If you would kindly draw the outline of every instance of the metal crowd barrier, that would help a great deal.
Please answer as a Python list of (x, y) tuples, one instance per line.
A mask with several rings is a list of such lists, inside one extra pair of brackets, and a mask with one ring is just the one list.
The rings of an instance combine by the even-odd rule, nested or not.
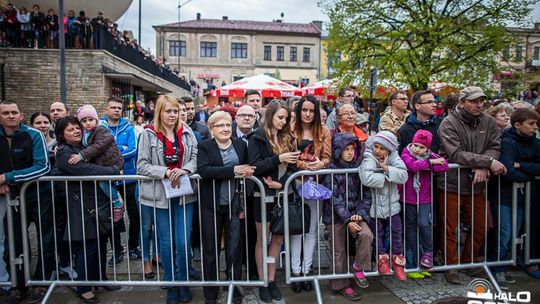
[[(56, 286), (181, 286), (193, 287), (198, 286), (228, 287), (227, 302), (232, 303), (234, 287), (243, 286), (268, 286), (268, 268), (263, 266), (263, 279), (249, 280), (249, 263), (244, 269), (242, 279), (234, 279), (234, 273), (227, 271), (225, 277), (221, 268), (223, 258), (219, 255), (221, 245), (220, 231), (214, 226), (214, 244), (216, 251), (212, 253), (216, 260), (216, 280), (205, 279), (205, 256), (202, 231), (203, 227), (210, 219), (201, 216), (200, 176), (196, 175), (190, 176), (194, 195), (180, 197), (180, 206), (173, 206), (170, 199), (168, 209), (160, 209), (155, 207), (151, 207), (154, 231), (150, 237), (154, 244), (145, 248), (142, 232), (139, 233), (141, 250), (144, 259), (150, 248), (154, 257), (158, 255), (164, 268), (154, 267), (155, 279), (146, 279), (143, 262), (139, 259), (130, 258), (129, 253), (123, 265), (116, 263), (114, 246), (125, 244), (130, 240), (116, 240), (114, 234), (119, 225), (113, 221), (113, 212), (111, 207), (109, 217), (105, 222), (111, 226), (111, 245), (107, 247), (107, 236), (98, 233), (102, 222), (100, 209), (104, 202), (98, 202), (99, 182), (106, 182), (110, 190), (105, 206), (112, 206), (111, 186), (117, 182), (118, 193), (126, 195), (126, 184), (121, 181), (136, 181), (139, 187), (144, 182), (161, 183), (161, 181), (142, 176), (128, 176), (49, 176), (27, 183), (22, 187), (20, 204), (22, 239), (32, 241), (38, 248), (38, 264), (33, 274), (31, 269), (32, 255), (30, 241), (23, 242), (24, 273), (25, 283), (29, 286), (43, 286), (49, 288), (42, 302), (46, 304)], [(188, 229), (186, 212), (189, 205), (198, 202), (198, 211), (193, 210), (193, 217), (197, 216), (201, 227), (199, 231), (201, 254), (200, 279), (191, 279), (189, 274), (191, 249), (189, 244), (180, 248), (175, 248), (175, 230), (179, 227), (173, 226), (176, 208), (180, 208), (183, 222), (184, 243), (187, 239)], [(160, 251), (162, 235), (158, 234), (159, 218), (164, 216), (168, 217), (170, 224), (167, 228), (169, 235), (170, 252)], [(258, 187), (262, 197), (265, 197), (264, 185), (255, 177), (235, 179), (235, 184), (240, 184), (243, 193), (239, 197), (244, 208), (246, 201), (246, 180)], [(28, 231), (30, 214), (27, 209), (33, 204), (37, 204), (37, 212), (39, 220), (35, 221), (37, 232), (35, 238), (30, 238)], [(60, 277), (62, 258), (67, 259), (69, 269), (78, 271), (81, 267), (73, 258), (76, 253), (79, 261), (84, 263), (83, 276), (68, 271), (68, 277)], [(78, 198), (80, 202), (79, 208), (73, 205), (73, 190), (79, 190), (78, 194), (90, 190), (95, 196), (85, 203), (85, 193)], [(246, 240), (236, 239), (240, 243), (247, 244), (247, 220), (250, 215), (245, 212), (243, 222), (239, 221), (238, 233), (245, 234)], [(182, 263), (187, 272), (187, 280), (177, 280), (177, 267)], [(167, 264), (172, 266), (172, 280), (164, 280), (162, 276), (166, 273)], [(105, 251), (112, 254), (113, 263), (108, 265), (109, 271), (105, 270), (108, 257), (100, 253)], [(261, 200), (262, 222), (266, 222), (265, 200)], [(263, 245), (267, 243), (266, 225), (262, 225), (262, 237)], [(35, 201), (28, 200), (33, 186), (38, 195)], [(236, 255), (250, 255), (248, 247), (244, 246)], [(53, 229), (52, 239), (44, 240), (47, 229)], [(267, 261), (267, 247), (263, 246), (262, 251), (263, 261)], [(142, 231), (142, 205), (137, 203)], [(175, 259), (182, 249), (186, 260)], [(76, 241), (80, 232), (76, 228), (82, 228), (82, 241)], [(228, 211), (229, 220), (233, 218), (230, 203)], [(72, 221), (79, 216), (78, 211), (83, 224)], [(48, 221), (42, 214), (48, 213), (53, 218)], [(229, 189), (228, 195), (229, 203), (234, 195)], [(96, 239), (94, 243), (87, 239), (92, 237), (93, 232)], [(170, 257), (170, 264), (166, 260), (163, 256)], [(215, 208), (213, 214), (215, 223), (216, 215)], [(97, 253), (92, 252), (95, 248), (97, 242)], [(59, 218), (65, 216), (65, 223)], [(49, 202), (52, 210), (47, 210)], [(11, 263), (13, 274), (15, 265)], [(139, 271), (135, 265), (142, 266)], [(160, 210), (167, 210), (165, 215)], [(128, 204), (133, 202), (123, 201)], [(127, 214), (122, 220), (126, 220)]]
[[(462, 195), (461, 186), (457, 189), (457, 224), (455, 238), (457, 250), (457, 263), (449, 263), (447, 249), (447, 227), (446, 222), (448, 205), (446, 188), (447, 184), (447, 175), (450, 170), (458, 170), (458, 185), (462, 185), (459, 175), (465, 167), (450, 163), (448, 172), (442, 173), (438, 177), (444, 179), (444, 202), (438, 201), (435, 194), (438, 190), (435, 175), (431, 175), (432, 186), (431, 195), (431, 212), (430, 227), (433, 245), (436, 245), (435, 233), (444, 233), (439, 241), (441, 253), (439, 264), (435, 258), (437, 246), (433, 250), (434, 264), (428, 271), (443, 271), (473, 268), (482, 268), (486, 273), (497, 290), (501, 291), (489, 267), (516, 265), (517, 261), (517, 244), (520, 240), (517, 235), (517, 195), (523, 185), (513, 183), (512, 204), (511, 243), (508, 247), (510, 251), (503, 256), (498, 245), (495, 255), (490, 249), (501, 242), (500, 229), (495, 236), (489, 232), (488, 223), (493, 217), (491, 209), (501, 210), (500, 187), (494, 202), (488, 200), (488, 181), (481, 184), (471, 184), (471, 194)], [(291, 245), (290, 236), (285, 238), (285, 271), (287, 284), (312, 280), (318, 303), (322, 303), (322, 298), (319, 280), (349, 279), (354, 277), (354, 272), (351, 268), (352, 261), (347, 253), (347, 271), (338, 273), (336, 267), (334, 256), (336, 246), (345, 246), (348, 253), (350, 243), (355, 241), (345, 227), (347, 235), (345, 244), (335, 244), (320, 238), (321, 217), (320, 213), (324, 204), (333, 204), (333, 198), (325, 201), (316, 200), (317, 220), (317, 250), (313, 258), (313, 269), (311, 273), (298, 276), (293, 276), (291, 268)], [(302, 171), (294, 173), (286, 182), (284, 186), (285, 191), (295, 186), (302, 184), (310, 177), (320, 181), (329, 176), (331, 183), (327, 188), (334, 188), (334, 175), (358, 175), (358, 169), (327, 169), (315, 171)], [(378, 262), (378, 253), (377, 234), (380, 228), (371, 218), (370, 228), (373, 236), (371, 265), (363, 265), (366, 277), (379, 275), (377, 268)], [(476, 210), (473, 203), (469, 213), (464, 211), (462, 205), (473, 201), (475, 190), (479, 187), (483, 188), (479, 193), (484, 193), (483, 202), (478, 203), (485, 210)], [(401, 208), (403, 255), (407, 256), (406, 225), (404, 218), (405, 203), (400, 199)], [(419, 230), (417, 225), (416, 231), (417, 249), (416, 267), (405, 267), (405, 272), (427, 271), (420, 268), (420, 255)], [(289, 235), (289, 197), (285, 194), (283, 203), (285, 222), (285, 236)], [(392, 264), (392, 236), (388, 231), (382, 231), (385, 235), (387, 252)], [(483, 233), (475, 235), (475, 215), (483, 220)], [(378, 203), (377, 199), (380, 189), (371, 189), (371, 203), (376, 207)], [(462, 256), (468, 244), (470, 248), (470, 261), (463, 261)], [(332, 234), (330, 239), (335, 240), (334, 229), (334, 210), (332, 206), (332, 228), (326, 232)], [(350, 189), (347, 177), (346, 191), (360, 191), (365, 204), (365, 194), (362, 189)], [(470, 217), (469, 225), (464, 225), (462, 217)], [(481, 244), (473, 245), (476, 238), (483, 239)], [(321, 258), (325, 253), (328, 258), (328, 263), (324, 263)], [(388, 220), (389, 224), (388, 230), (392, 232), (392, 222)], [(306, 204), (306, 199), (300, 198), (302, 205)], [(523, 224), (529, 228), (529, 221)], [(404, 186), (401, 195), (405, 196)], [(303, 230), (304, 240), (307, 232)], [(345, 195), (348, 204), (350, 198)], [(530, 246), (528, 237), (526, 246)], [(538, 260), (529, 259), (532, 263)], [(417, 212), (420, 205), (416, 204)], [(467, 235), (471, 236), (464, 242)], [(499, 176), (496, 183), (500, 183)], [(467, 202), (460, 201), (467, 198)], [(527, 201), (530, 205), (530, 196)]]
[[(17, 265), (20, 265), (20, 259), (15, 254), (15, 249), (11, 246), (5, 246), (5, 237), (7, 236), (9, 244), (13, 244), (14, 240), (13, 219), (13, 210), (12, 208), (18, 205), (18, 198), (12, 198), (9, 193), (4, 195), (0, 195), (0, 229), (2, 230), (0, 234), (1, 239), (0, 240), (3, 249), (0, 253), (0, 259), (2, 259), (3, 269), (0, 269), (0, 287), (6, 288), (11, 287), (15, 287), (17, 283), (16, 271)], [(5, 250), (8, 250), (9, 261), (9, 265), (5, 265), (4, 260)], [(7, 226), (7, 231), (3, 228)]]
[[(525, 265), (540, 264), (540, 251), (538, 243), (539, 243), (538, 239), (540, 238), (540, 229), (537, 228), (535, 232), (531, 230), (531, 221), (534, 217), (539, 215), (537, 214), (532, 214), (532, 209), (533, 207), (531, 203), (532, 195), (532, 186), (535, 186), (537, 191), (539, 191), (538, 186), (540, 183), (540, 176), (538, 176), (534, 182), (530, 182), (526, 183), (525, 188), (526, 194), (525, 198), (524, 217), (525, 228), (524, 247), (524, 261)], [(536, 246), (537, 252), (533, 253), (532, 250), (532, 246)], [(531, 239), (537, 244), (531, 246)], [(535, 185), (531, 185), (531, 183), (535, 183)], [(539, 202), (535, 202), (537, 206)], [(535, 223), (535, 227), (539, 225)], [(537, 211), (540, 209), (536, 209)]]

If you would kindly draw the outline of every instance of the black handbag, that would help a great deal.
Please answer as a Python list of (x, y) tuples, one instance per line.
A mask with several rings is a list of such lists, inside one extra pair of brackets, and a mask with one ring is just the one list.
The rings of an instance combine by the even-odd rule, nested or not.
[[(310, 225), (310, 208), (307, 204), (302, 205), (302, 201), (295, 193), (294, 199), (289, 201), (288, 207), (289, 225), (289, 235), (300, 235), (309, 231)], [(273, 235), (284, 235), (284, 213), (282, 204), (280, 204), (279, 197), (284, 193), (281, 192), (277, 194), (278, 202), (272, 210), (270, 229)]]

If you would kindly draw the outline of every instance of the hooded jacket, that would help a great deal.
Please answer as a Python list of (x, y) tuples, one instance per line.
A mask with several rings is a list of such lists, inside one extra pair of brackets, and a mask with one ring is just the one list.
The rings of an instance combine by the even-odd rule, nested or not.
[(442, 118), (435, 116), (433, 116), (424, 122), (418, 120), (415, 112), (407, 116), (406, 122), (398, 131), (398, 135), (400, 146), (399, 148), (402, 154), (406, 146), (411, 143), (415, 133), (420, 129), (428, 131), (432, 133), (433, 137), (431, 145), (430, 150), (435, 153), (439, 153), (440, 147), (440, 141), (437, 132), (438, 129), (442, 120)]
[[(163, 151), (163, 143), (158, 137), (151, 125), (143, 130), (140, 136), (137, 165), (137, 174), (157, 179), (164, 179), (167, 168)], [(168, 201), (165, 196), (165, 190), (163, 184), (159, 181), (142, 181), (140, 186), (139, 197), (139, 202), (144, 205), (164, 209), (168, 208)], [(182, 169), (186, 170), (191, 174), (195, 173), (197, 169), (197, 154), (198, 152), (196, 140), (192, 130), (185, 124), (183, 124), (182, 132), (180, 139), (184, 146), (184, 151), (182, 161)]]
[(366, 148), (364, 154), (364, 159), (358, 170), (363, 185), (371, 188), (371, 194), (373, 201), (370, 210), (370, 217), (375, 218), (388, 218), (399, 213), (400, 209), (399, 196), (397, 184), (402, 184), (406, 183), (408, 176), (407, 170), (405, 165), (399, 156), (397, 150), (391, 152), (388, 157), (388, 170), (385, 174), (380, 167), (378, 161), (372, 152), (373, 142), (371, 137), (366, 143)]
[(135, 175), (137, 170), (136, 168), (137, 158), (137, 137), (134, 129), (132, 125), (124, 118), (120, 118), (119, 124), (116, 126), (110, 126), (109, 124), (108, 117), (103, 117), (101, 124), (112, 134), (116, 141), (116, 144), (124, 160), (124, 164), (123, 171), (124, 175)]
[[(369, 221), (368, 211), (364, 202), (360, 188), (362, 185), (359, 176), (355, 174), (334, 174), (332, 178), (329, 174), (325, 178), (324, 185), (328, 188), (333, 190), (333, 195), (331, 199), (324, 202), (322, 222), (327, 225), (332, 224), (341, 223), (346, 225), (349, 222), (352, 215), (361, 215), (365, 221)], [(333, 160), (329, 167), (331, 169), (340, 169), (357, 168), (360, 164), (360, 157), (361, 147), (360, 143), (356, 137), (348, 133), (338, 133), (333, 140)], [(350, 162), (343, 162), (341, 159), (341, 152), (351, 143), (356, 144), (356, 154), (354, 159)]]
[[(399, 186), (399, 192), (401, 196), (401, 200), (408, 204), (428, 204), (432, 202), (432, 194), (431, 171), (438, 172), (444, 172), (448, 170), (448, 160), (442, 165), (431, 165), (429, 160), (440, 158), (440, 156), (430, 151), (428, 159), (422, 160), (418, 160), (412, 155), (406, 146), (403, 150), (401, 157), (408, 170), (408, 179), (404, 186)], [(415, 175), (418, 175), (420, 185), (418, 193), (415, 191), (414, 186)], [(405, 189), (405, 193), (403, 193), (403, 188)]]
[[(501, 175), (500, 188), (500, 200), (501, 204), (508, 205), (512, 205), (512, 185), (514, 182), (519, 183), (534, 181), (535, 176), (540, 176), (540, 139), (535, 138), (535, 136), (524, 136), (519, 134), (514, 127), (503, 130), (501, 138), (501, 152), (500, 161), (504, 164), (507, 169), (507, 174)], [(495, 203), (499, 201), (499, 197), (497, 191), (499, 185), (497, 177), (490, 179), (489, 188), (490, 200)], [(518, 191), (518, 204), (524, 204), (523, 194)], [(515, 168), (514, 164), (519, 163), (521, 168)]]
[[(438, 177), (437, 182), (439, 189), (458, 194), (458, 185), (460, 190), (460, 195), (467, 195), (471, 194), (472, 186), (473, 169), (489, 169), (493, 159), (498, 159), (500, 155), (500, 150), (499, 131), (493, 118), (483, 112), (478, 118), (473, 116), (460, 107), (456, 107), (455, 111), (448, 115), (441, 123), (438, 132), (441, 143), (440, 155), (445, 158), (451, 163), (455, 163), (470, 168), (453, 169)], [(485, 186), (479, 185), (474, 186), (474, 193), (481, 193), (485, 188)], [(457, 184), (459, 179), (460, 185)], [(458, 171), (460, 175), (458, 178)]]
[(91, 133), (87, 142), (87, 146), (79, 153), (85, 161), (93, 162), (93, 163), (104, 166), (117, 166), (123, 169), (123, 163), (124, 161), (116, 145), (114, 137), (110, 133), (104, 126), (98, 125)]

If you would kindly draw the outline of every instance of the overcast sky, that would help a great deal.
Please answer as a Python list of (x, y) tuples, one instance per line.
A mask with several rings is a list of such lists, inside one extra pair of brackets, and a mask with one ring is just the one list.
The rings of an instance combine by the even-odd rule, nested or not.
[[(284, 13), (284, 22), (306, 23), (316, 20), (328, 21), (328, 18), (317, 5), (318, 0), (190, 0), (181, 0), (179, 4), (189, 3), (182, 5), (180, 19), (182, 21), (192, 20), (196, 18), (196, 13), (201, 13), (201, 18), (220, 19), (226, 15), (232, 20), (245, 20), (268, 21), (281, 18), (280, 13)], [(155, 38), (155, 32), (151, 25), (157, 25), (178, 22), (178, 0), (142, 0), (142, 6), (142, 47), (149, 48), (154, 52), (156, 47)], [(134, 0), (131, 6), (117, 22), (120, 28), (132, 30), (134, 37), (138, 38), (138, 26), (139, 0)], [(540, 21), (540, 4), (536, 4), (531, 20)]]

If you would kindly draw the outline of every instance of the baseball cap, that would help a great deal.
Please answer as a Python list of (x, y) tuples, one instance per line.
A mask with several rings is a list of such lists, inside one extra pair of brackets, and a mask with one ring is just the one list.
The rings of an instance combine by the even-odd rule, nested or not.
[(469, 86), (460, 91), (459, 99), (461, 100), (462, 99), (473, 100), (478, 98), (481, 97), (487, 98), (487, 96), (481, 88), (476, 86)]

